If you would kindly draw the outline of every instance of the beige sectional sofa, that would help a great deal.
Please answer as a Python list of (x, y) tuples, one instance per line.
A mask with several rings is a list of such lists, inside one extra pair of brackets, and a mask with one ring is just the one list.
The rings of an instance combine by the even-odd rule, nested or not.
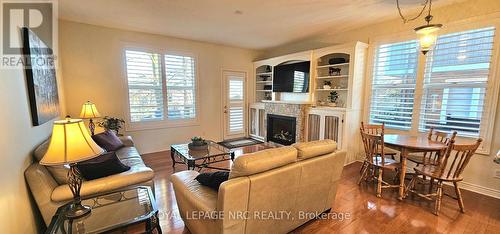
[[(67, 169), (62, 167), (55, 167), (49, 168), (38, 163), (46, 152), (49, 143), (49, 139), (35, 149), (34, 154), (34, 162), (25, 170), (25, 177), (31, 192), (46, 224), (49, 224), (58, 207), (71, 201), (73, 197), (69, 188), (65, 181)], [(83, 182), (81, 190), (81, 194), (82, 198), (126, 188), (142, 185), (150, 186), (154, 192), (154, 181), (153, 183), (154, 174), (153, 170), (146, 166), (135, 147), (131, 137), (120, 137), (125, 146), (116, 151), (117, 157), (124, 163), (132, 168), (128, 171), (98, 179)]]
[(184, 171), (173, 174), (171, 177), (180, 214), (189, 230), (193, 233), (286, 233), (300, 226), (318, 214), (331, 208), (335, 199), (337, 187), (345, 160), (346, 151), (337, 151), (336, 142), (329, 140), (324, 140), (315, 142), (299, 143), (292, 146), (270, 149), (237, 157), (231, 167), (229, 180), (223, 183), (217, 191), (201, 185), (194, 179), (199, 173), (195, 171)]

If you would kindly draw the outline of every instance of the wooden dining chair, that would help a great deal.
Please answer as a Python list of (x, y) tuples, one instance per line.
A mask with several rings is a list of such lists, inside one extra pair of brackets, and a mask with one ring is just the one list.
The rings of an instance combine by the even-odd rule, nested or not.
[[(384, 143), (384, 134), (371, 134), (364, 132), (362, 128), (360, 128), (360, 132), (362, 137), (362, 140), (366, 155), (365, 161), (367, 166), (362, 167), (361, 177), (359, 178), (358, 183), (359, 185), (364, 180), (373, 179), (377, 181), (377, 197), (381, 197), (381, 190), (387, 188), (399, 188), (399, 185), (393, 185), (383, 180), (383, 170), (392, 170), (398, 172), (398, 169), (400, 166), (398, 162), (392, 159), (386, 157)], [(378, 172), (378, 175), (375, 173)]]
[[(415, 173), (407, 187), (405, 197), (410, 193), (414, 193), (423, 198), (431, 201), (435, 197), (434, 215), (438, 215), (440, 208), (443, 193), (442, 188), (443, 182), (452, 182), (455, 188), (456, 198), (458, 202), (461, 212), (465, 212), (461, 193), (457, 183), (463, 180), (461, 174), (479, 146), (483, 139), (479, 138), (474, 144), (455, 144), (455, 140), (451, 140), (447, 148), (445, 153), (438, 164), (434, 165), (426, 164), (428, 165), (422, 164), (414, 168)], [(424, 180), (418, 176), (425, 176), (437, 181), (437, 187), (436, 192), (429, 191), (428, 195), (420, 193), (415, 189), (416, 183)]]
[[(440, 157), (444, 152), (424, 152), (426, 153), (413, 154), (409, 154), (407, 157), (408, 160), (413, 162), (417, 164), (417, 166), (423, 164), (437, 164)], [(452, 133), (437, 131), (432, 128), (430, 128), (427, 138), (431, 141), (434, 141), (443, 143), (447, 145), (451, 142), (450, 141), (454, 140), (458, 132), (454, 131)]]
[[(363, 122), (361, 122), (361, 130), (366, 133), (374, 135), (379, 135), (384, 133), (385, 131), (385, 125), (384, 123), (380, 124), (366, 124)], [(385, 155), (389, 156), (394, 160), (395, 160), (395, 156), (399, 153), (398, 152), (388, 148), (385, 148)], [(360, 174), (366, 165), (366, 164), (364, 161), (363, 164), (360, 170)]]

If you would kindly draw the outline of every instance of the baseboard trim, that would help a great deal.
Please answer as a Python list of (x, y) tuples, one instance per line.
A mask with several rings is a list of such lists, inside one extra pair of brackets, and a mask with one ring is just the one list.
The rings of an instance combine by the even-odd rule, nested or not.
[(460, 182), (459, 185), (460, 188), (463, 189), (480, 194), (498, 199), (500, 199), (500, 190), (498, 190), (482, 186), (466, 182)]

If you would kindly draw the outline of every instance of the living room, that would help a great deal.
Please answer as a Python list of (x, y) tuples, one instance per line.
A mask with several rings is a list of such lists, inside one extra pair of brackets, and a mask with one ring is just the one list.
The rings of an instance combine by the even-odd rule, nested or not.
[(500, 228), (500, 87), (499, 50), (500, 2), (495, 0), (304, 1), (69, 1), (2, 1), (1, 105), (5, 110), (1, 121), (2, 183), (0, 233), (93, 233), (112, 232), (217, 233), (416, 232), (467, 232), (496, 233)]

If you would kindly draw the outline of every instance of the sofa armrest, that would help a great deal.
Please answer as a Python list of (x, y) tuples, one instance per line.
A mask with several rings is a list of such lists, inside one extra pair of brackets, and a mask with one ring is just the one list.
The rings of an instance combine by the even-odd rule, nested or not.
[(26, 169), (24, 173), (26, 181), (29, 187), (30, 191), (34, 198), (46, 224), (49, 223), (53, 215), (58, 208), (58, 204), (54, 204), (51, 200), (51, 195), (54, 189), (59, 186), (46, 167), (37, 163), (33, 163)]
[[(129, 186), (143, 183), (151, 180), (154, 178), (154, 174), (153, 170), (147, 167), (141, 166), (143, 167), (133, 167), (128, 171), (113, 175), (93, 180), (87, 181), (83, 181), (81, 189), (80, 194), (83, 198), (112, 191)], [(73, 199), (73, 196), (70, 189), (68, 185), (64, 184), (56, 187), (53, 191), (50, 197), (52, 201), (60, 202), (63, 201), (67, 201)]]
[(223, 212), (224, 218), (221, 222), (221, 233), (245, 233), (246, 221), (243, 217), (237, 215), (248, 211), (248, 204), (250, 189), (250, 179), (247, 177), (240, 177), (238, 178), (234, 178), (227, 181), (223, 182), (219, 188), (218, 195), (217, 207), (217, 211)]
[(120, 141), (121, 140), (125, 147), (133, 147), (134, 145), (133, 138), (130, 136), (119, 136)]
[(217, 202), (217, 192), (211, 188), (201, 185), (198, 181), (194, 180), (199, 173), (197, 171), (189, 170), (175, 173), (176, 174), (171, 175), (171, 180), (174, 190), (179, 214), (190, 231), (192, 233), (221, 233), (219, 227), (220, 220), (214, 217), (193, 217), (193, 214), (215, 214), (212, 212), (216, 212)]

